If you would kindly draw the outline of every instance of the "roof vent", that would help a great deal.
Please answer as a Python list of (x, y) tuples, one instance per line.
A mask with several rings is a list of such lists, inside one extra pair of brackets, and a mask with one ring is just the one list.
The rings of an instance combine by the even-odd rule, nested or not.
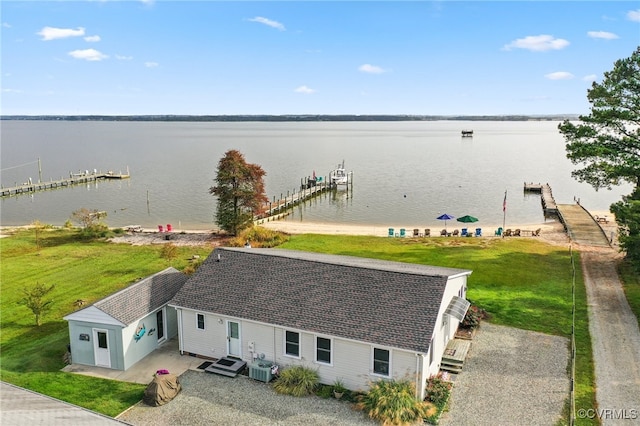
[(221, 259), (219, 252), (217, 255), (217, 257), (216, 261), (219, 262), (220, 262), (220, 258)]

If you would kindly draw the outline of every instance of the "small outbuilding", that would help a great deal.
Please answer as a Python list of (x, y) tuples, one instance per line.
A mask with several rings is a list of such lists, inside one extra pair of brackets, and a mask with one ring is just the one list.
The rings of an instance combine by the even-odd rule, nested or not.
[(168, 340), (177, 335), (178, 327), (176, 309), (166, 305), (176, 294), (188, 279), (187, 275), (171, 267), (141, 280), (84, 308), (64, 317), (69, 325), (70, 350), (73, 363), (122, 370), (126, 370)]

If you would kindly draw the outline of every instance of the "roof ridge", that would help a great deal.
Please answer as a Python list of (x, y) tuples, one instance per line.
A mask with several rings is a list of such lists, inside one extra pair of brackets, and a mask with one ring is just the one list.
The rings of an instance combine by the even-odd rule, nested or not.
[[(316, 252), (310, 252), (287, 249), (280, 249), (260, 248), (222, 247), (217, 247), (215, 251), (225, 251), (278, 257), (292, 259), (320, 264), (331, 264), (341, 266), (363, 269), (375, 269), (390, 272), (396, 272), (413, 275), (424, 275), (444, 277), (449, 277), (461, 275), (470, 275), (472, 270), (414, 263), (383, 259), (370, 258), (351, 255), (344, 255)], [(435, 272), (440, 270), (440, 274)]]
[(99, 309), (101, 305), (114, 298), (120, 295), (124, 292), (129, 291), (136, 287), (140, 286), (158, 276), (171, 272), (180, 272), (175, 267), (170, 266), (161, 271), (148, 276), (121, 289), (95, 302), (89, 306), (94, 306)]

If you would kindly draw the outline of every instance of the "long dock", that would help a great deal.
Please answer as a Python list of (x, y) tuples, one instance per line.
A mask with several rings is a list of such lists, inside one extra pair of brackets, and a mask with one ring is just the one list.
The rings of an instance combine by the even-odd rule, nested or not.
[(559, 217), (565, 228), (571, 240), (581, 245), (608, 247), (610, 246), (610, 242), (601, 226), (593, 216), (583, 207), (579, 204), (562, 204), (558, 206)]
[(28, 182), (11, 187), (6, 187), (0, 186), (0, 197), (7, 197), (33, 193), (41, 191), (68, 187), (103, 180), (122, 179), (126, 179), (130, 177), (129, 173), (126, 174), (110, 172), (103, 173), (103, 172), (94, 171), (84, 173), (70, 174), (70, 178), (62, 178), (45, 182)]
[[(274, 196), (272, 201), (268, 202), (261, 214), (257, 215), (253, 220), (256, 225), (271, 221), (278, 220), (288, 215), (295, 206), (329, 191), (337, 190), (337, 186), (324, 179), (312, 180), (308, 178), (301, 178), (300, 190), (294, 190), (285, 194), (281, 193), (279, 200)], [(347, 193), (352, 190), (352, 178), (348, 182), (345, 186)], [(351, 178), (353, 172), (349, 172)]]
[(548, 183), (544, 184), (537, 183), (530, 183), (524, 182), (524, 192), (532, 192), (541, 194), (541, 201), (544, 213), (547, 214), (558, 214), (558, 208), (556, 203), (550, 186)]

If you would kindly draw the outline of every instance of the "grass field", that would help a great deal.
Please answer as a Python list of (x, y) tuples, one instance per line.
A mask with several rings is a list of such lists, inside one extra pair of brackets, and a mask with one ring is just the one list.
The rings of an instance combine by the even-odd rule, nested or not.
[[(572, 318), (571, 290), (572, 282), (571, 255), (568, 248), (551, 245), (537, 240), (523, 239), (406, 239), (347, 236), (331, 236), (307, 234), (293, 237), (282, 248), (375, 258), (388, 260), (470, 269), (474, 271), (468, 280), (468, 299), (489, 312), (493, 323), (566, 337), (570, 337)], [(576, 271), (576, 408), (595, 408), (595, 381), (591, 342), (588, 321), (586, 295), (580, 267)], [(577, 419), (575, 424), (598, 424), (597, 420)], [(573, 252), (574, 261), (579, 264), (579, 255)], [(569, 405), (567, 405), (564, 422), (568, 419)]]
[[(73, 303), (80, 298), (89, 304), (130, 284), (138, 278), (145, 277), (170, 266), (182, 269), (188, 264), (187, 258), (193, 254), (207, 256), (210, 250), (178, 247), (178, 257), (171, 261), (162, 258), (159, 246), (141, 246), (135, 247), (98, 241), (78, 241), (76, 232), (65, 230), (48, 230), (40, 233), (38, 249), (33, 231), (22, 231), (11, 237), (0, 239), (0, 274), (2, 285), (0, 304), (0, 372), (2, 380), (112, 416), (116, 415), (140, 400), (144, 389), (142, 385), (93, 378), (60, 372), (68, 341), (68, 323), (61, 318), (77, 309)], [(33, 314), (25, 307), (18, 304), (24, 289), (37, 283), (54, 284), (55, 288), (49, 297), (54, 301), (52, 310), (44, 317), (42, 326), (36, 328)]]
[[(93, 378), (60, 372), (68, 338), (67, 323), (61, 318), (76, 309), (72, 303), (79, 298), (90, 303), (129, 284), (138, 278), (148, 276), (169, 266), (181, 269), (187, 266), (189, 257), (195, 253), (204, 258), (211, 249), (179, 247), (179, 255), (173, 261), (165, 260), (158, 246), (130, 246), (99, 241), (87, 242), (77, 241), (77, 233), (65, 230), (53, 230), (42, 233), (38, 248), (33, 231), (21, 231), (12, 237), (0, 239), (0, 269), (2, 284), (0, 331), (0, 372), (3, 380), (112, 416), (116, 415), (141, 399), (144, 386)], [(571, 280), (570, 257), (568, 249), (529, 239), (434, 239), (422, 240), (351, 236), (297, 235), (290, 238), (281, 248), (360, 256), (474, 270), (468, 281), (468, 298), (489, 312), (494, 323), (568, 337), (571, 329)], [(593, 368), (586, 310), (586, 297), (579, 269), (577, 283), (577, 312), (581, 317), (576, 330), (579, 359), (577, 374), (578, 407), (594, 408)], [(39, 283), (57, 285), (52, 294), (54, 309), (44, 318), (42, 327), (35, 327), (33, 314), (18, 302), (23, 288)]]

